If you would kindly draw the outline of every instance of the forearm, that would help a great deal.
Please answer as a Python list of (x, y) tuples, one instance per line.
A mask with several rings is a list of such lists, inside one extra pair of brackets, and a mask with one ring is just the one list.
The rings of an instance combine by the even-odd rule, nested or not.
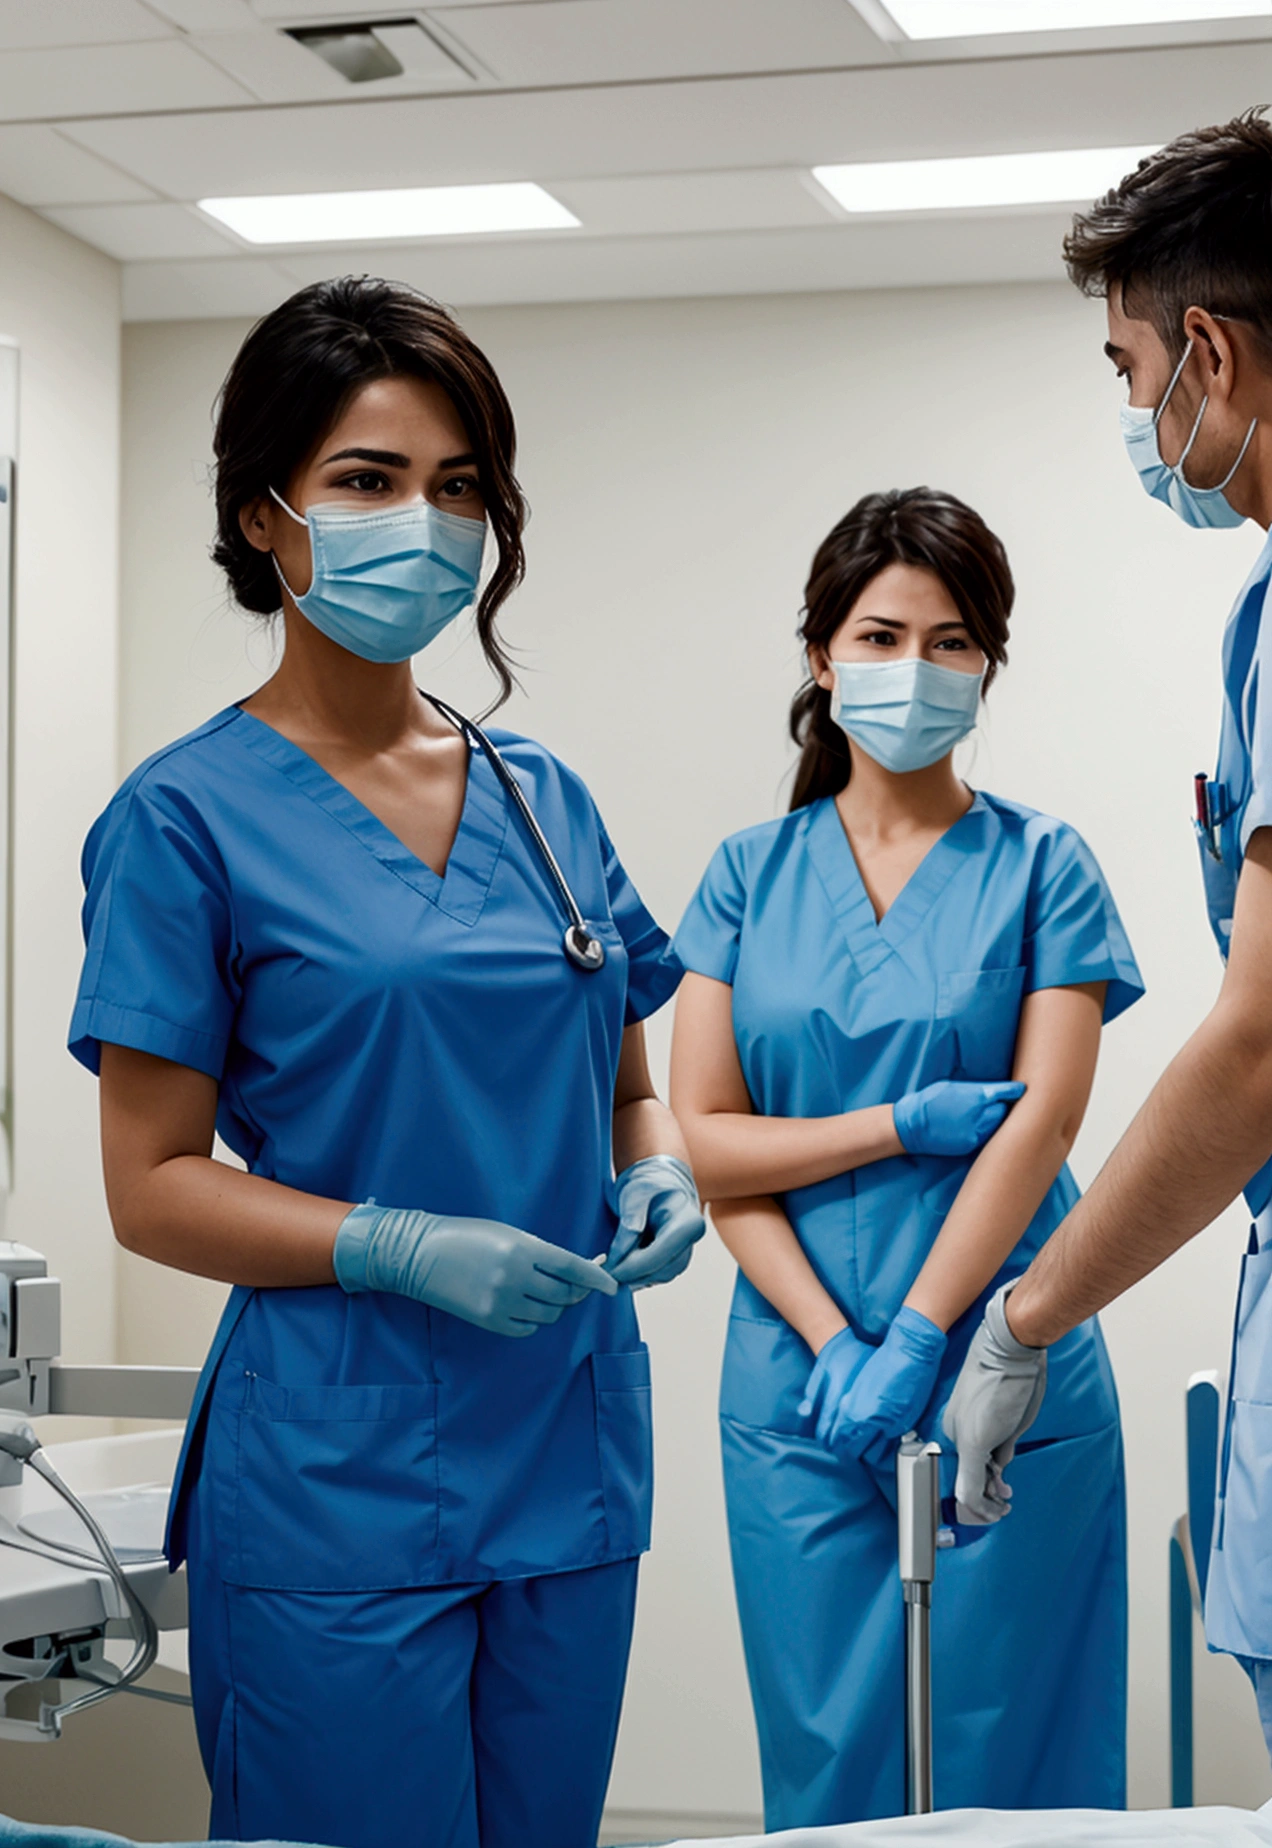
[(333, 1283), (332, 1253), (337, 1229), (354, 1202), (339, 1202), (300, 1192), (200, 1155), (182, 1153), (113, 1185), (108, 1173), (108, 1200), (116, 1235), (125, 1248), (170, 1267), (226, 1282), (256, 1287), (303, 1287)]
[(615, 1171), (619, 1173), (636, 1161), (652, 1155), (665, 1154), (690, 1162), (690, 1154), (675, 1115), (653, 1094), (627, 1101), (615, 1109), (613, 1119), (613, 1156)]
[(1090, 1189), (1048, 1243), (1010, 1297), (1009, 1323), (1017, 1339), (1031, 1346), (1047, 1346), (1128, 1289), (1214, 1220), (1272, 1153), (1272, 1046), (1264, 1043), (1263, 1023), (1251, 1022), (1240, 1009), (1223, 999), (1170, 1065)]
[(975, 1301), (1022, 1238), (1069, 1153), (1073, 1135), (1046, 1107), (1031, 1107), (1026, 1098), (979, 1153), (905, 1302), (945, 1331)]
[(766, 1196), (713, 1203), (712, 1218), (720, 1237), (750, 1282), (815, 1353), (848, 1324), (844, 1315), (816, 1275), (787, 1218), (775, 1200)]
[(891, 1105), (881, 1105), (832, 1116), (801, 1118), (771, 1117), (721, 1111), (686, 1115), (683, 1126), (702, 1196), (714, 1202), (747, 1199), (812, 1185), (852, 1169), (904, 1152), (896, 1132)]

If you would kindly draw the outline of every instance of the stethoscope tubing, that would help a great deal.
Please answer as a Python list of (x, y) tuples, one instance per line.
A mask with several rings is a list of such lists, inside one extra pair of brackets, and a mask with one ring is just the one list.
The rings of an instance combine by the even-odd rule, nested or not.
[(424, 697), (467, 738), (476, 742), (486, 756), (523, 823), (548, 874), (568, 919), (564, 945), (568, 959), (585, 972), (594, 972), (603, 966), (605, 958), (604, 946), (590, 930), (570, 886), (521, 786), (496, 748), (480, 726), (433, 694), (425, 692)]

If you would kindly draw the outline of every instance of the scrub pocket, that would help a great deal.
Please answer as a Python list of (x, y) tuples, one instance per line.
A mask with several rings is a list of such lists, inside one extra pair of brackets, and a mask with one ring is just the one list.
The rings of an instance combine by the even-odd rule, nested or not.
[(813, 1438), (813, 1420), (798, 1411), (815, 1361), (805, 1341), (783, 1320), (762, 1320), (734, 1314), (729, 1319), (719, 1398), (719, 1416), (739, 1425), (780, 1435)]
[(937, 1018), (951, 1023), (955, 1040), (958, 1076), (988, 1082), (1010, 1079), (1024, 986), (1024, 967), (946, 973), (941, 977), (938, 989)]
[(432, 1582), (438, 1547), (437, 1386), (430, 1384), (288, 1388), (248, 1373), (238, 1410), (221, 1413), (236, 1424), (236, 1468), (231, 1531), (222, 1537), (222, 1573), (226, 1581), (253, 1588), (306, 1591), (353, 1591), (403, 1588)]
[(643, 1344), (634, 1350), (613, 1353), (595, 1352), (591, 1355), (600, 1473), (608, 1539), (607, 1558), (633, 1555), (649, 1549), (651, 1528), (653, 1461), (650, 1363), (648, 1349)]

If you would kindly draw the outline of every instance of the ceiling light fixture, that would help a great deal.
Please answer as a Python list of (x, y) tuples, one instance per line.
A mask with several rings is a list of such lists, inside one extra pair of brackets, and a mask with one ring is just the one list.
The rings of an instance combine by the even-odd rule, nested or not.
[(1272, 17), (1272, 0), (883, 0), (884, 7), (904, 36), (912, 40), (950, 39), (959, 37), (1138, 26), (1253, 17)]
[(814, 167), (813, 177), (845, 211), (853, 214), (937, 211), (990, 207), (1077, 203), (1096, 198), (1114, 186), (1144, 157), (1156, 151), (1156, 146), (1088, 149)]
[(202, 199), (200, 209), (251, 244), (342, 243), (580, 228), (580, 220), (539, 185), (528, 182), (364, 191)]

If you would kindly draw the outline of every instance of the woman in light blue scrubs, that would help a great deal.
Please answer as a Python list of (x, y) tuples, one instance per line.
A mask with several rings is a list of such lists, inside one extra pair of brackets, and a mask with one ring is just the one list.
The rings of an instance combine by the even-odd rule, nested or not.
[[(718, 1229), (739, 1265), (719, 1403), (734, 1576), (763, 1763), (766, 1827), (779, 1830), (889, 1815), (903, 1810), (903, 1627), (895, 1511), (896, 1441), (911, 1428), (939, 1442), (941, 1412), (990, 1293), (1025, 1266), (1077, 1197), (1065, 1160), (1086, 1108), (1102, 1027), (1143, 992), (1128, 942), (1094, 858), (1065, 823), (964, 785), (953, 769), (952, 748), (975, 727), (980, 696), (1004, 661), (1014, 588), (1003, 547), (972, 510), (950, 496), (922, 489), (867, 496), (835, 527), (814, 558), (802, 629), (810, 677), (795, 699), (791, 728), (801, 750), (790, 814), (729, 838), (714, 856), (675, 941), (688, 973), (677, 1004), (672, 1096)], [(991, 1529), (957, 1526), (957, 1546), (939, 1555), (933, 1599), (935, 1794), (938, 1807), (1121, 1806), (1125, 1800), (1126, 1582), (1122, 1446), (1114, 1383), (1099, 1328), (1091, 1321), (1050, 1351), (1047, 1399), (1013, 1466), (1017, 1512)], [(954, 1456), (943, 1459), (943, 1489), (953, 1492)]]
[[(505, 731), (493, 739), (531, 814), (521, 811), (481, 738), (415, 688), (410, 657), (475, 601), (477, 635), (506, 695), (511, 682), (494, 623), (523, 569), (513, 416), (491, 365), (444, 311), (404, 286), (350, 278), (302, 290), (250, 333), (223, 388), (216, 431), (217, 558), (241, 607), (282, 617), (285, 650), (271, 680), (138, 768), (91, 831), (84, 854), (86, 960), (71, 1033), (72, 1052), (100, 1076), (106, 1186), (118, 1238), (135, 1252), (235, 1286), (203, 1375), (173, 1496), (168, 1556), (189, 1571), (191, 1676), (216, 1836), (324, 1842), (343, 1848), (593, 1848), (612, 1756), (651, 1497), (650, 1381), (631, 1291), (682, 1271), (702, 1224), (681, 1138), (648, 1081), (641, 1024), (676, 988), (681, 967), (623, 870), (585, 785), (542, 746)], [(247, 1171), (213, 1157), (216, 1130)], [(488, 534), (495, 558), (478, 595)]]

